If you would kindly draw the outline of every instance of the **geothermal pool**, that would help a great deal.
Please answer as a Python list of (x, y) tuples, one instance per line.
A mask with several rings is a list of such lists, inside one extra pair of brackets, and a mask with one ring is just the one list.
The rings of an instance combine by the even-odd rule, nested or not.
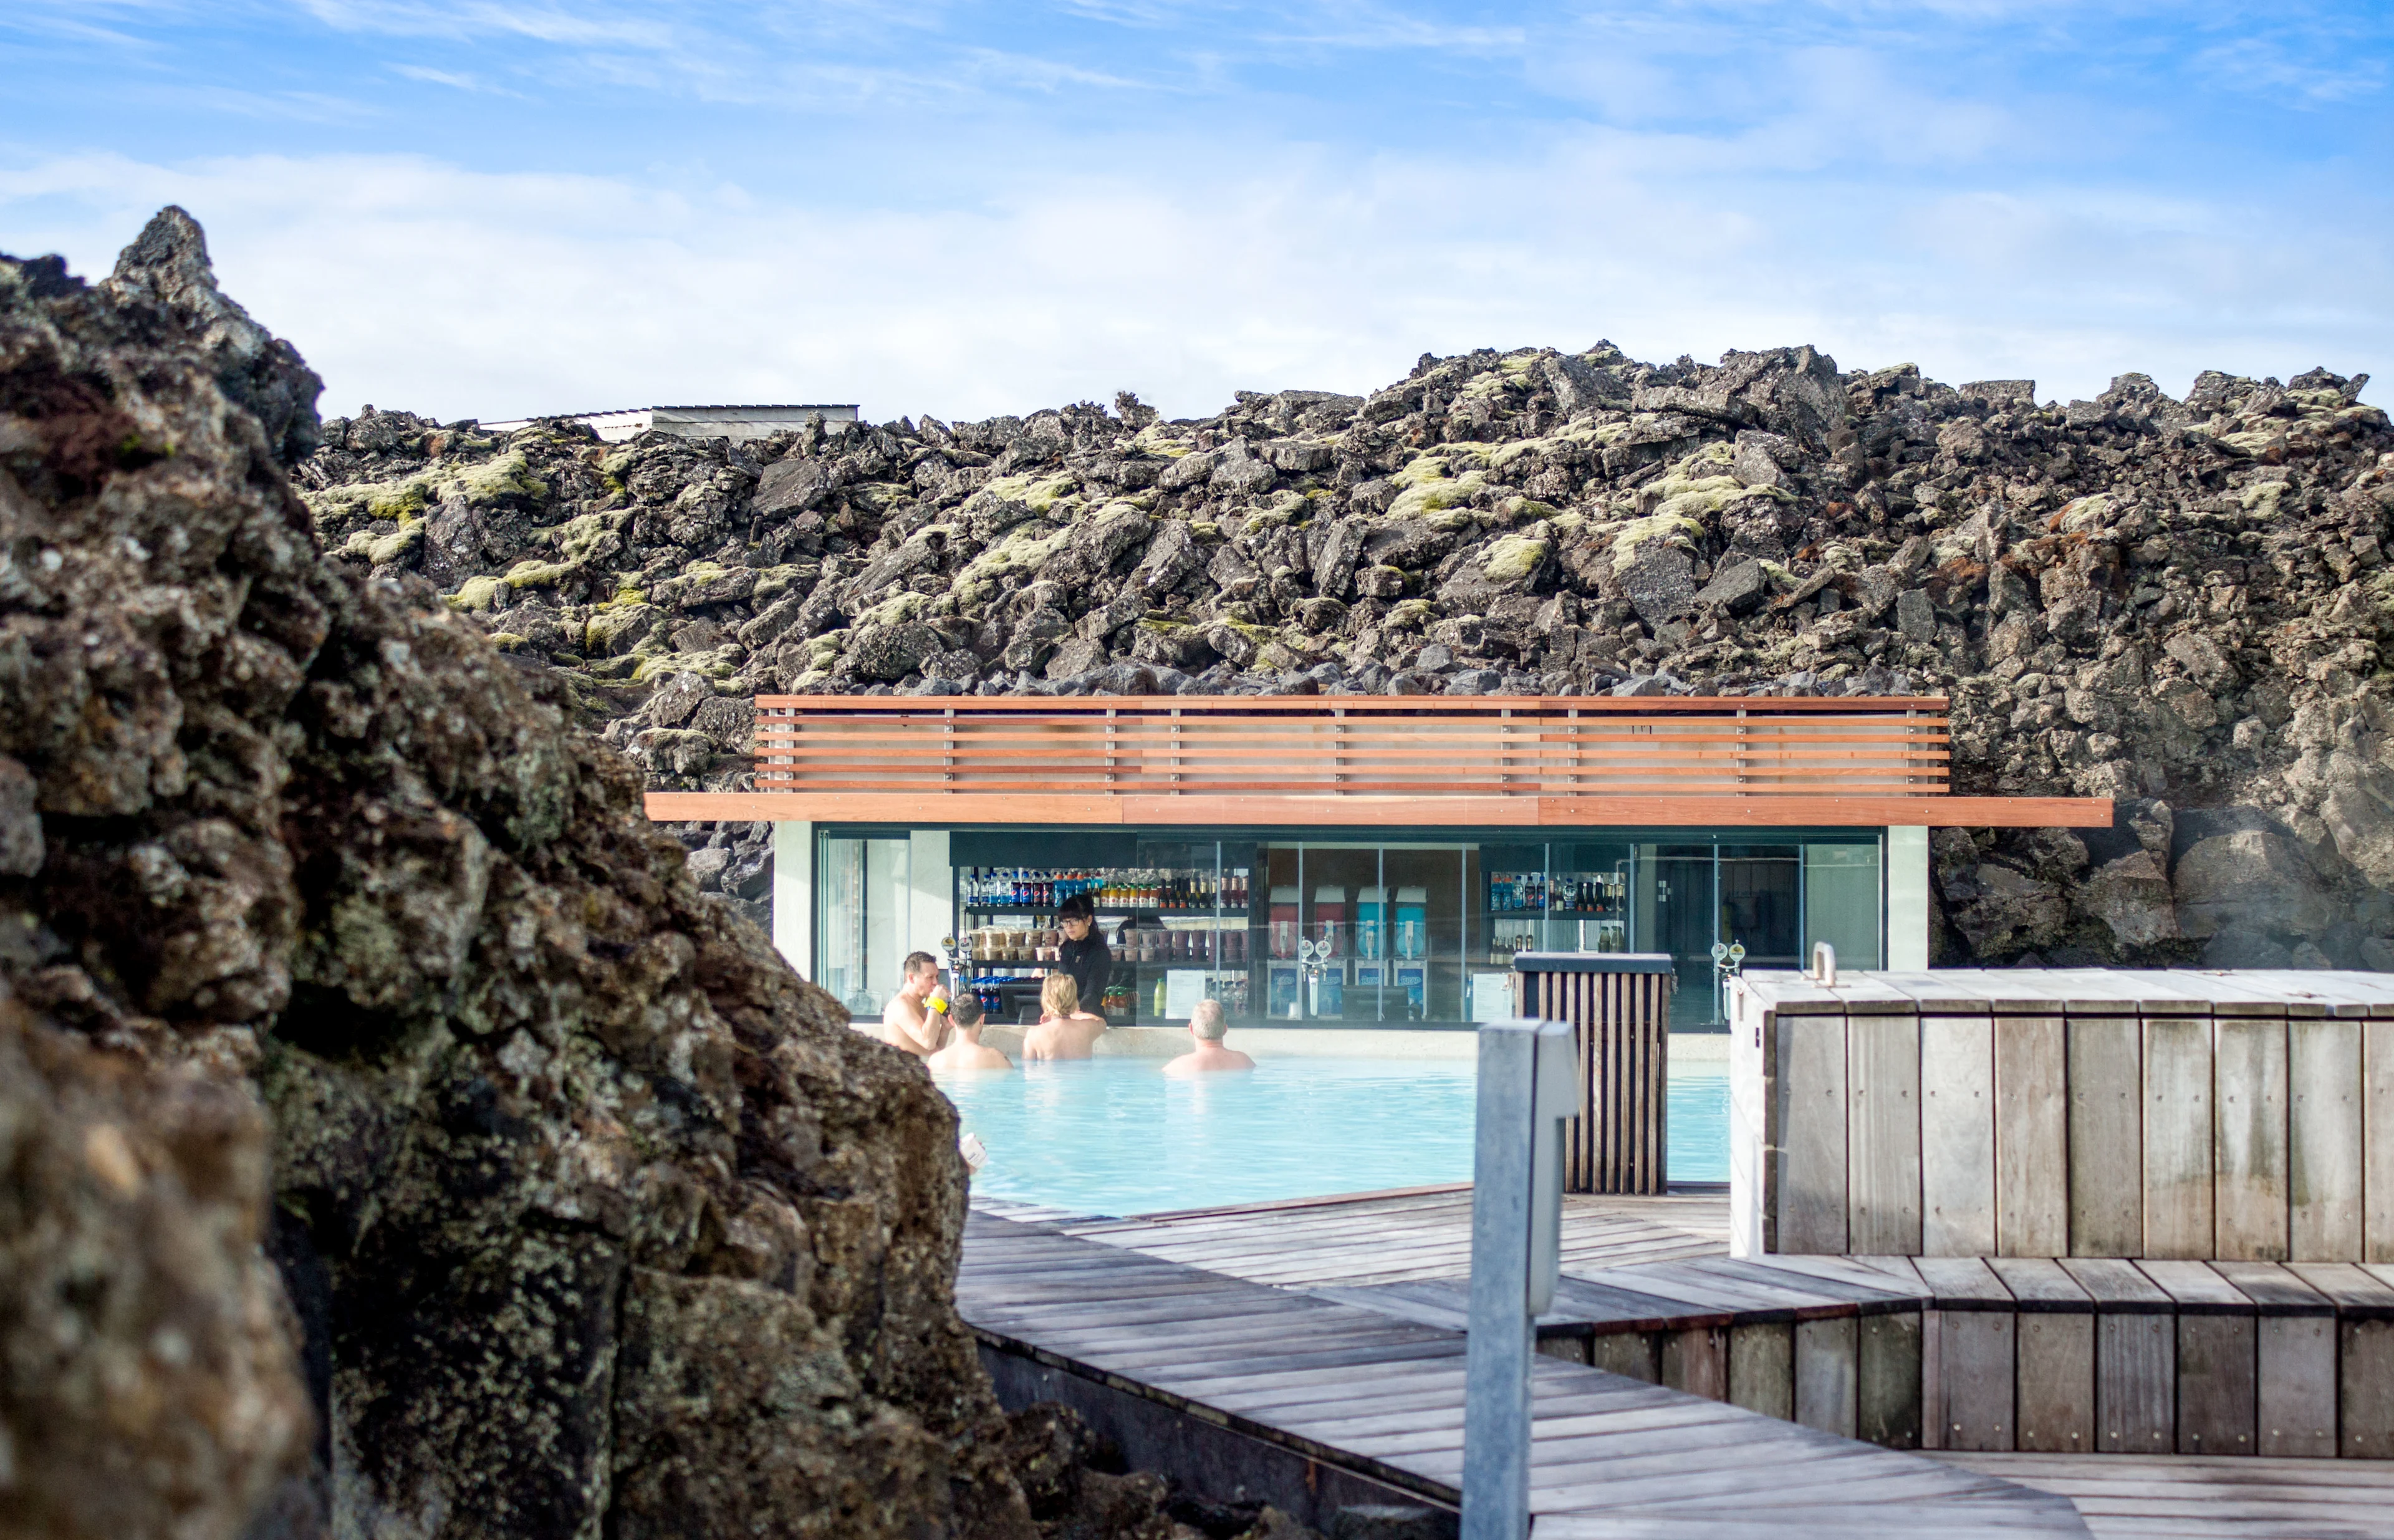
[[(938, 1083), (959, 1109), (961, 1125), (986, 1144), (990, 1159), (974, 1178), (974, 1193), (1092, 1215), (1120, 1216), (1468, 1180), (1470, 1177), (1474, 1077), (1470, 1063), (1414, 1060), (1266, 1058), (1255, 1072), (1167, 1079), (1156, 1059), (1120, 1057), (1029, 1064), (1014, 1071), (941, 1075)], [(1725, 1064), (1701, 1061), (1673, 1070), (1668, 1086), (1668, 1170), (1674, 1181), (1726, 1181), (1728, 1086)]]

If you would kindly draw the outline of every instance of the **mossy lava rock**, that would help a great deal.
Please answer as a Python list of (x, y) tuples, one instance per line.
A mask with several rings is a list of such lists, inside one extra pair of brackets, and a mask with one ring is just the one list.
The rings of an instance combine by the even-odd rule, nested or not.
[[(217, 290), (197, 225), (165, 210), (102, 283), (86, 286), (54, 258), (0, 264), (0, 980), (28, 1026), (144, 1074), (193, 1076), (262, 1103), (272, 1130), (270, 1233), (319, 1427), (311, 1469), (289, 1477), (252, 1533), (369, 1536), (1029, 1535), (1020, 1489), (993, 1465), (1002, 1421), (949, 1297), (966, 1200), (952, 1112), (918, 1067), (859, 1033), (746, 923), (694, 890), (678, 847), (645, 823), (637, 770), (569, 721), (562, 691), (503, 653), (418, 577), (377, 577), (327, 556), (283, 468), (316, 444), (315, 375)], [(33, 1360), (10, 1356), (2, 1429), (18, 1456), (59, 1445), (24, 1420), (57, 1403)], [(405, 527), (530, 494), (519, 467), (497, 461), (484, 479), (432, 487)], [(222, 1484), (255, 1481), (279, 1456), (273, 1428), (251, 1428)], [(178, 1536), (239, 1533), (239, 1501), (187, 1504)], [(140, 1140), (92, 1179), (146, 1182)]]

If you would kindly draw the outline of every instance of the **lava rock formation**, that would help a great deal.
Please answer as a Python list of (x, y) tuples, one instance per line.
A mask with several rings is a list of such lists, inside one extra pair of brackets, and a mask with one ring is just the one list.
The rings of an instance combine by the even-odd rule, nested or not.
[[(1940, 386), (1909, 367), (1847, 373), (1808, 347), (1642, 365), (1606, 345), (1433, 358), (1372, 396), (1247, 392), (1217, 416), (1168, 423), (1131, 397), (987, 421), (815, 427), (749, 444), (651, 434), (614, 446), (563, 420), (498, 437), (388, 411), (333, 421), (296, 473), (326, 545), (362, 573), (426, 575), (509, 652), (554, 670), (585, 720), (665, 789), (743, 786), (754, 693), (1942, 693), (1952, 699), (1956, 790), (2116, 797), (2118, 823), (2104, 831), (1940, 832), (1934, 843), (1938, 960), (2394, 967), (2394, 725), (2379, 647), (2394, 613), (2386, 526), (2394, 503), (2394, 431), (2353, 379), (2315, 369), (2284, 384), (2204, 373), (2182, 401), (2129, 374), (2093, 401), (2038, 405), (2029, 380)], [(764, 825), (683, 831), (701, 886), (763, 918), (770, 856)]]
[[(326, 557), (281, 462), (314, 444), (316, 377), (217, 289), (197, 225), (168, 209), (94, 286), (53, 258), (0, 261), (0, 1535), (267, 1536), (1038, 1535), (994, 1402), (950, 1296), (966, 1199), (953, 1111), (917, 1063), (848, 1028), (845, 1011), (791, 973), (755, 928), (696, 890), (680, 848), (643, 820), (638, 770), (574, 722), (560, 676), (523, 670), (429, 588)], [(1177, 1533), (1157, 1493), (1106, 1497), (1154, 1540)], [(474, 462), (473, 487), (532, 484), (501, 453)]]

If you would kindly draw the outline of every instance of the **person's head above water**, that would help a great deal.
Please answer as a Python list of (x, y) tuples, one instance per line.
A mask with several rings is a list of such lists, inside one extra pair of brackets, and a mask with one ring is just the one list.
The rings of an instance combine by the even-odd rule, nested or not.
[(1042, 985), (1041, 997), (1043, 1011), (1047, 1016), (1062, 1018), (1073, 1016), (1080, 1008), (1078, 988), (1072, 978), (1068, 974), (1059, 971), (1047, 974)]
[(1193, 1008), (1190, 1022), (1190, 1030), (1199, 1039), (1211, 1042), (1219, 1042), (1226, 1036), (1227, 1027), (1222, 1007), (1218, 1000), (1208, 998), (1198, 1002)]
[(951, 1013), (952, 1021), (959, 1031), (968, 1034), (977, 1033), (983, 1024), (983, 1012), (977, 999), (970, 993), (961, 993), (953, 1004)]

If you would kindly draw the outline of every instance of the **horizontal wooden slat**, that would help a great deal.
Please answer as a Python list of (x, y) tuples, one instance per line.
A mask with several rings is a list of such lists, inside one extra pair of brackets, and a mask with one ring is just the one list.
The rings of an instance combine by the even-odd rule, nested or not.
[(1216, 793), (1177, 795), (865, 793), (650, 793), (646, 814), (656, 821), (805, 819), (830, 823), (984, 825), (1037, 824), (1293, 827), (1871, 827), (1895, 825), (1946, 827), (2109, 827), (2114, 819), (2110, 799), (1888, 796), (1278, 796)]
[(1950, 734), (1943, 698), (1196, 697), (987, 697), (758, 696), (753, 793), (651, 794), (651, 819), (788, 819), (925, 823), (1407, 826), (2109, 826), (2108, 799), (1958, 797), (1949, 792)]
[(1132, 697), (1019, 699), (839, 696), (756, 700), (755, 785), (771, 795), (1098, 793), (1112, 796), (1284, 793), (1448, 798), (1571, 796), (1942, 795), (1949, 729), (1941, 701), (1683, 699), (1667, 702), (1493, 697), (1436, 699)]

